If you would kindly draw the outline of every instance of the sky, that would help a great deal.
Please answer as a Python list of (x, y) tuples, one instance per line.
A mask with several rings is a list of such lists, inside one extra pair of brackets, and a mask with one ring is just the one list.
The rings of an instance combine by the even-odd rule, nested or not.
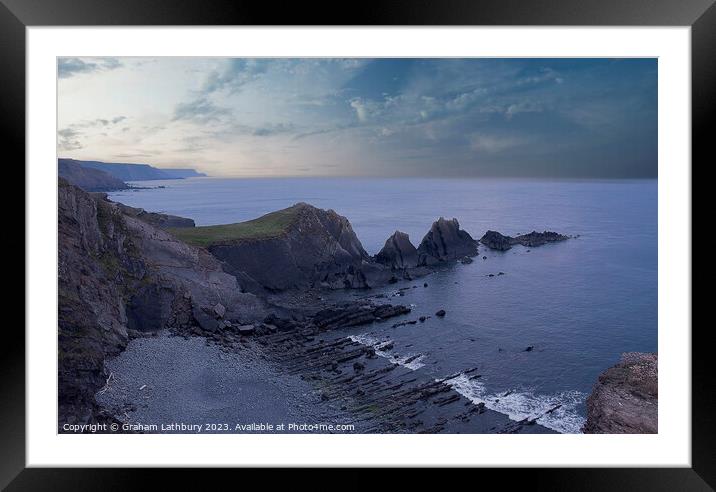
[(190, 167), (218, 177), (300, 176), (616, 178), (653, 178), (657, 176), (657, 59), (556, 59), (444, 58), (440, 59), (212, 58), (58, 58), (58, 156), (78, 159), (151, 164), (159, 168)]

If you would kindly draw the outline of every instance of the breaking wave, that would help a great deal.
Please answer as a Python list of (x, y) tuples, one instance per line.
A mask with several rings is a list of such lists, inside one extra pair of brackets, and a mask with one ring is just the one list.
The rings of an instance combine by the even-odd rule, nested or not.
[(487, 408), (507, 415), (511, 420), (518, 421), (526, 419), (535, 419), (538, 424), (561, 433), (581, 433), (581, 429), (586, 419), (577, 413), (576, 407), (585, 401), (587, 394), (577, 391), (566, 391), (551, 395), (538, 395), (528, 391), (507, 391), (499, 393), (489, 394), (481, 381), (464, 374), (460, 375), (445, 382), (475, 404), (484, 403)]
[(379, 350), (383, 347), (393, 342), (388, 339), (381, 340), (368, 335), (362, 335), (351, 335), (348, 338), (355, 342), (374, 348), (376, 355), (383, 357), (394, 363), (412, 370), (416, 370), (424, 366), (423, 360), (424, 354), (414, 354), (400, 355), (391, 350)]

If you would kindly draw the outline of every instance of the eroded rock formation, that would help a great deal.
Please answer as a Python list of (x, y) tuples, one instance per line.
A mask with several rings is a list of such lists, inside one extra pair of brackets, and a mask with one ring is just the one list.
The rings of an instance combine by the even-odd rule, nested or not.
[(454, 218), (450, 220), (441, 217), (433, 223), (430, 230), (425, 236), (417, 249), (418, 255), (418, 261), (420, 265), (431, 266), (445, 261), (454, 260), (467, 256), (474, 256), (478, 253), (477, 242), (467, 232), (461, 229), (458, 220)]
[(658, 356), (654, 353), (644, 353), (633, 352), (623, 354), (620, 362), (602, 373), (587, 400), (587, 420), (583, 429), (584, 433), (618, 434), (625, 433), (645, 434), (658, 433)]
[(418, 253), (416, 248), (410, 241), (408, 234), (396, 230), (386, 241), (384, 246), (375, 258), (378, 263), (394, 269), (402, 269), (416, 267), (418, 264)]
[(514, 245), (519, 244), (528, 247), (535, 247), (543, 245), (549, 242), (555, 242), (569, 239), (569, 236), (550, 231), (539, 232), (533, 231), (527, 234), (519, 235), (515, 237), (507, 236), (495, 231), (489, 230), (480, 238), (481, 243), (490, 249), (502, 251), (508, 250)]

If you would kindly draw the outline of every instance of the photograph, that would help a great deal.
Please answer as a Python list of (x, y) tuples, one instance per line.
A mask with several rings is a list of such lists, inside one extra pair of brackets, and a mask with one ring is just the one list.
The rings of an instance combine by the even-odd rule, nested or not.
[(57, 288), (57, 434), (658, 434), (659, 248), (659, 58), (417, 57), (413, 58), (61, 56), (56, 58)]

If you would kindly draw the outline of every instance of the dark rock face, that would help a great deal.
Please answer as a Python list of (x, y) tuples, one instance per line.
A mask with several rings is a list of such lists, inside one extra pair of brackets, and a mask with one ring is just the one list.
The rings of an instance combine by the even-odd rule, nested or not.
[(513, 243), (513, 237), (505, 236), (496, 231), (488, 230), (482, 237), (480, 240), (481, 243), (490, 249), (502, 251), (508, 250), (512, 247)]
[(494, 250), (505, 251), (510, 249), (513, 245), (518, 244), (528, 247), (535, 247), (543, 245), (547, 243), (561, 241), (569, 239), (569, 236), (550, 231), (545, 231), (541, 233), (534, 231), (530, 233), (513, 237), (503, 235), (496, 231), (488, 230), (479, 241), (487, 247)]
[(163, 228), (174, 228), (195, 227), (195, 223), (193, 219), (167, 214), (151, 212), (148, 212), (141, 208), (131, 207), (120, 203), (116, 203), (116, 206), (120, 208), (123, 213), (129, 216), (135, 217), (156, 227)]
[(587, 420), (583, 429), (583, 433), (599, 433), (603, 434), (632, 433), (645, 434), (658, 433), (658, 356), (654, 353), (642, 353), (632, 352), (623, 354), (620, 362), (602, 373), (587, 400)]
[(397, 231), (389, 237), (381, 251), (376, 255), (375, 260), (379, 263), (394, 269), (400, 269), (416, 267), (418, 264), (418, 254), (417, 250), (410, 241), (409, 236), (405, 233)]
[(280, 236), (257, 239), (239, 239), (208, 246), (208, 251), (226, 263), (231, 273), (243, 272), (269, 291), (277, 291), (315, 286), (331, 288), (367, 288), (367, 282), (361, 266), (370, 258), (363, 248), (347, 219), (330, 210), (322, 210), (304, 203), (293, 205), (295, 218)]
[(219, 302), (226, 306), (226, 317), (251, 321), (265, 316), (264, 304), (251, 294), (242, 294), (235, 278), (225, 273), (217, 260), (205, 251), (181, 243), (165, 232), (141, 220), (123, 213), (121, 207), (98, 196), (89, 194), (60, 178), (58, 192), (58, 281), (59, 321), (58, 344), (59, 423), (91, 423), (99, 418), (94, 395), (106, 382), (104, 358), (123, 351), (131, 334), (168, 328), (189, 330), (200, 324), (192, 313), (212, 309)]
[(433, 223), (430, 230), (425, 236), (417, 249), (420, 265), (431, 266), (445, 261), (454, 260), (467, 256), (474, 256), (478, 253), (477, 242), (465, 231), (460, 229), (458, 220), (454, 218), (450, 220), (440, 217), (437, 221)]
[(70, 159), (58, 159), (58, 173), (60, 177), (65, 179), (70, 183), (83, 189), (83, 190), (92, 192), (99, 191), (110, 191), (128, 189), (129, 187), (125, 182), (106, 172), (101, 170), (82, 167), (78, 162)]

